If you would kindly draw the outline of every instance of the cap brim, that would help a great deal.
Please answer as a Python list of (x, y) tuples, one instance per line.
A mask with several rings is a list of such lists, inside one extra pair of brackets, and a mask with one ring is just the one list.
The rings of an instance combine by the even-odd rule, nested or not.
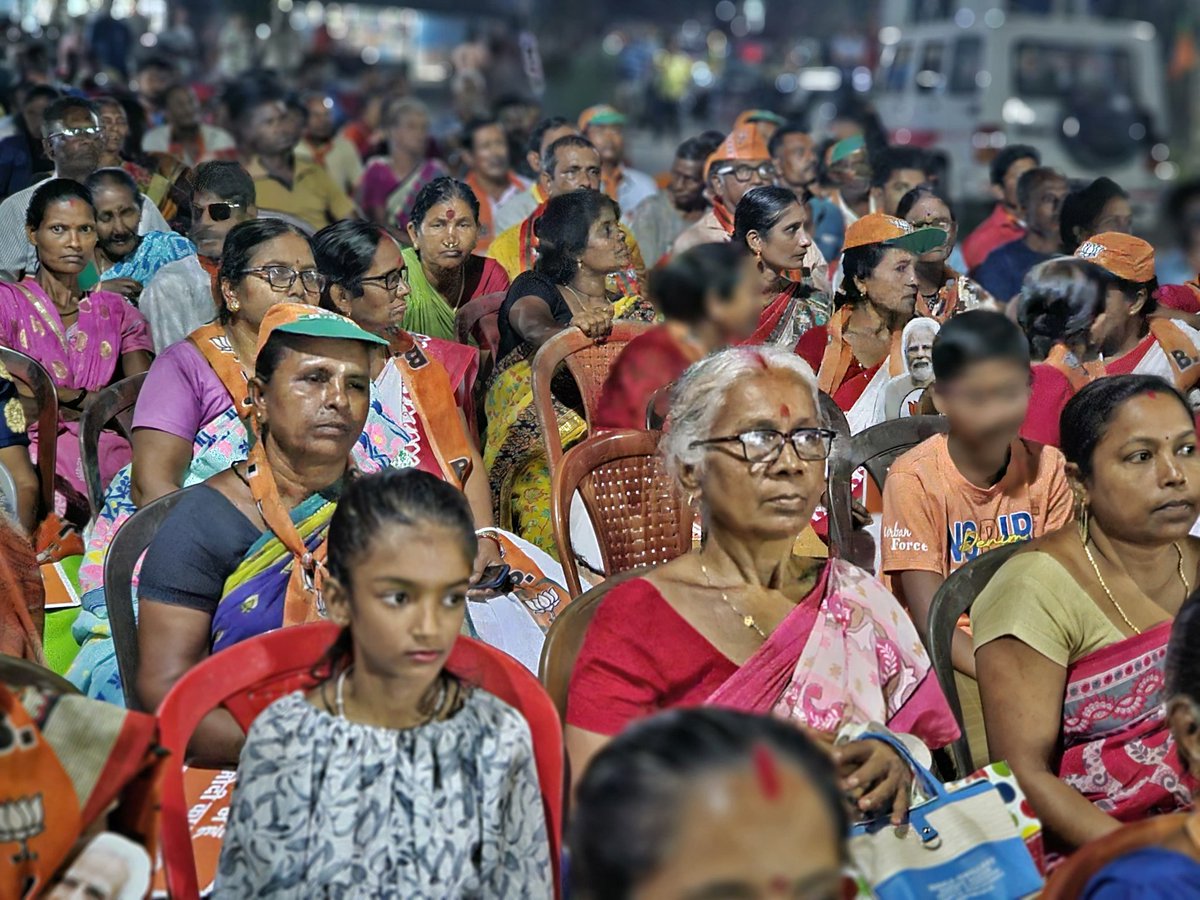
[(367, 331), (348, 320), (322, 317), (313, 317), (277, 326), (272, 331), (311, 337), (353, 340), (387, 346), (388, 342), (384, 339)]
[(912, 252), (919, 255), (940, 248), (945, 245), (948, 238), (947, 233), (939, 228), (925, 227), (883, 242), (884, 246), (894, 247)]
[(597, 115), (588, 120), (584, 128), (595, 126), (622, 126), (628, 123), (625, 115), (617, 113), (606, 113)]

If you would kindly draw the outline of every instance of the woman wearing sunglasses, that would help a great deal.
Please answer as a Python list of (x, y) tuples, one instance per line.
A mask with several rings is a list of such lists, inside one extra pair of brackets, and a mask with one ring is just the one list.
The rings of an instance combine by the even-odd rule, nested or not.
[(834, 433), (823, 427), (818, 410), (816, 381), (810, 367), (789, 350), (761, 347), (727, 348), (693, 365), (676, 386), (661, 449), (678, 489), (699, 507), (707, 534), (702, 548), (616, 587), (604, 599), (588, 630), (569, 685), (566, 738), (573, 773), (583, 773), (588, 760), (627, 724), (664, 708), (708, 704), (792, 720), (829, 748), (842, 777), (842, 787), (860, 814), (887, 814), (898, 821), (907, 811), (911, 773), (898, 755), (880, 740), (856, 740), (866, 727), (887, 726), (928, 763), (929, 750), (947, 745), (959, 732), (912, 624), (896, 599), (872, 576), (841, 560), (797, 558), (792, 549), (826, 487), (825, 467)]

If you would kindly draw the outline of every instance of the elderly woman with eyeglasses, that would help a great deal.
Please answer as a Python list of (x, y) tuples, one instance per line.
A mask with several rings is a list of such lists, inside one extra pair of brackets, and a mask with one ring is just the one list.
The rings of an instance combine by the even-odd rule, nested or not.
[(679, 489), (700, 509), (707, 535), (702, 548), (616, 587), (604, 598), (590, 625), (571, 680), (567, 712), (567, 746), (574, 772), (581, 773), (592, 756), (630, 722), (672, 706), (715, 705), (792, 720), (827, 746), (840, 770), (843, 788), (861, 814), (888, 813), (897, 822), (907, 810), (912, 775), (897, 753), (880, 740), (860, 739), (864, 732), (893, 731), (921, 757), (955, 739), (959, 732), (913, 626), (896, 599), (874, 577), (841, 560), (797, 558), (792, 549), (826, 487), (825, 468), (834, 433), (823, 426), (818, 409), (816, 380), (809, 366), (788, 350), (741, 346), (725, 350), (692, 365), (675, 388), (662, 447), (666, 463)]

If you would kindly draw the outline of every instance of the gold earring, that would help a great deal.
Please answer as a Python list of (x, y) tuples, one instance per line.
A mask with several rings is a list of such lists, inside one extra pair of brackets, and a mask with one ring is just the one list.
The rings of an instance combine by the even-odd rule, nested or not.
[(1078, 497), (1077, 501), (1076, 518), (1082, 544), (1086, 546), (1089, 538), (1089, 511), (1088, 506), (1082, 497)]
[(235, 298), (230, 298), (227, 302), (227, 306), (228, 310), (232, 313), (237, 313), (240, 309), (240, 302)]

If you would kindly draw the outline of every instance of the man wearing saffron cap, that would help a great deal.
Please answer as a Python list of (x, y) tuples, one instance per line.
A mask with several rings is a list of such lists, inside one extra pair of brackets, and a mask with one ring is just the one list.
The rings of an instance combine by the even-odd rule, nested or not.
[(736, 206), (743, 196), (753, 188), (775, 184), (775, 170), (766, 144), (754, 125), (744, 125), (731, 132), (706, 161), (704, 173), (706, 194), (713, 205), (701, 218), (679, 235), (672, 248), (672, 253), (677, 254), (700, 244), (728, 241), (732, 235)]
[(625, 149), (624, 128), (628, 118), (609, 105), (596, 105), (584, 110), (579, 117), (578, 126), (581, 134), (593, 143), (600, 154), (602, 165), (601, 190), (618, 203), (624, 215), (630, 213), (645, 200), (659, 191), (653, 178), (647, 174), (626, 166), (624, 160)]

